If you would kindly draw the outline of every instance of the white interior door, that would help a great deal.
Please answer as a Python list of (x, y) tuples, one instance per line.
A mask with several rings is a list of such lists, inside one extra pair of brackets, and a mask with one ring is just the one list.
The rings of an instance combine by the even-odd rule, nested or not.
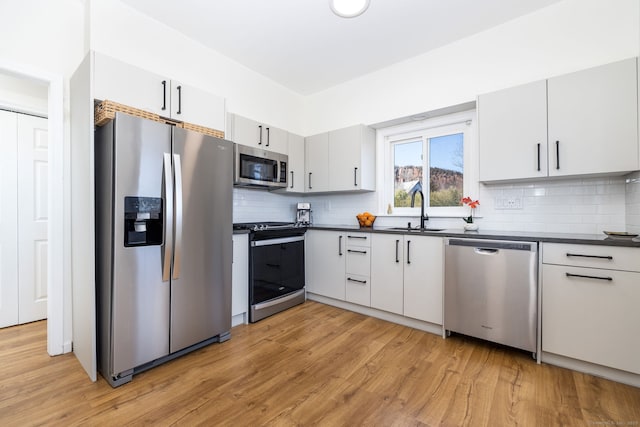
[(47, 235), (48, 217), (48, 140), (46, 119), (5, 111), (0, 111), (0, 207), (0, 327), (4, 327), (43, 319), (47, 317), (47, 271), (48, 259), (47, 255), (48, 239)]
[(48, 139), (46, 119), (17, 113), (18, 167), (18, 230), (19, 318), (19, 323), (26, 323), (47, 318), (47, 294), (48, 238), (47, 234), (48, 220)]
[(0, 327), (18, 324), (18, 253), (17, 204), (17, 133), (16, 114), (0, 110), (0, 256)]

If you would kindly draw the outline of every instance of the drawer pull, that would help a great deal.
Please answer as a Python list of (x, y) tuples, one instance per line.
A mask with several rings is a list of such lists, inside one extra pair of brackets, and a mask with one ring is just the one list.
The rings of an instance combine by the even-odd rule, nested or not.
[(367, 238), (367, 236), (356, 236), (348, 235), (347, 237), (350, 239), (362, 239), (366, 240)]
[(569, 257), (580, 257), (587, 258), (604, 259), (613, 260), (613, 257), (611, 256), (588, 255), (581, 254), (567, 253), (566, 253), (566, 256)]
[(613, 281), (613, 278), (609, 277), (604, 277), (585, 275), (581, 275), (569, 273), (565, 273), (567, 278), (568, 277), (572, 277), (581, 278), (592, 279), (609, 281)]
[(398, 263), (399, 263), (399, 240), (396, 240), (396, 257), (395, 262)]
[(360, 284), (365, 284), (368, 282), (365, 280), (361, 280), (355, 279), (348, 277), (347, 280), (353, 282), (362, 283)]
[(356, 250), (348, 249), (347, 252), (352, 253), (367, 254), (367, 251)]

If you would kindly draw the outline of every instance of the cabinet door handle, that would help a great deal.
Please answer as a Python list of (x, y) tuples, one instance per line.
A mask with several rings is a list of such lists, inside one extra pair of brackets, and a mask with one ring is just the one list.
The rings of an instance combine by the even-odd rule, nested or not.
[(290, 188), (293, 189), (294, 187), (294, 171), (290, 171), (291, 177), (291, 183)]
[(356, 250), (349, 249), (346, 251), (350, 253), (367, 254), (367, 251)]
[(347, 277), (347, 280), (353, 282), (361, 283), (362, 284), (366, 284), (367, 282), (366, 280), (362, 280), (354, 279), (350, 277)]
[(611, 256), (590, 255), (581, 254), (567, 253), (566, 253), (566, 256), (569, 257), (576, 257), (589, 258), (604, 259), (613, 260), (613, 257)]
[(181, 86), (177, 86), (178, 98), (178, 107), (177, 114), (181, 114)]
[(262, 145), (262, 125), (260, 125), (258, 126), (259, 132), (259, 136), (258, 145)]
[(541, 151), (541, 145), (539, 142), (537, 145), (537, 171), (540, 171), (541, 169), (540, 157)]
[(339, 256), (342, 256), (343, 255), (342, 250), (342, 234), (341, 236), (340, 234), (338, 243), (339, 245)]
[(163, 105), (161, 109), (162, 111), (166, 110), (166, 84), (167, 84), (166, 80), (164, 80), (162, 81), (163, 91)]
[(358, 168), (356, 167), (354, 167), (354, 186), (358, 187), (357, 178), (357, 172)]
[(310, 189), (312, 189), (311, 179), (312, 173), (313, 172), (309, 172), (308, 187)]
[(396, 243), (396, 257), (395, 262), (398, 263), (399, 263), (399, 241), (397, 238)]
[(609, 281), (613, 281), (613, 277), (604, 277), (585, 275), (581, 275), (569, 273), (565, 273), (567, 277), (571, 277), (582, 278), (600, 280)]
[(270, 143), (270, 129), (271, 128), (267, 127), (266, 126), (267, 138), (266, 146), (269, 147)]
[(409, 264), (411, 263), (410, 258), (410, 245), (411, 241), (409, 239), (407, 242), (407, 264)]
[(559, 154), (559, 142), (557, 139), (556, 144), (556, 154), (557, 162), (556, 169), (558, 170), (560, 169)]

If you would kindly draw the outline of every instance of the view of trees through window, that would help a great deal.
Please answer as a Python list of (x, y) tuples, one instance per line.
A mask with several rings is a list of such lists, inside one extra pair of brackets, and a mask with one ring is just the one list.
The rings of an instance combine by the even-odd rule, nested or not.
[[(410, 207), (411, 191), (418, 182), (423, 182), (423, 192), (428, 199), (428, 206), (435, 207), (460, 206), (463, 195), (463, 179), (464, 175), (463, 152), (463, 133), (446, 135), (428, 138), (426, 146), (429, 156), (423, 156), (423, 143), (422, 139), (397, 142), (393, 144), (394, 167), (394, 207)], [(423, 173), (424, 169), (428, 170), (428, 182), (423, 181)], [(415, 201), (417, 207), (420, 202), (420, 196), (416, 195)]]

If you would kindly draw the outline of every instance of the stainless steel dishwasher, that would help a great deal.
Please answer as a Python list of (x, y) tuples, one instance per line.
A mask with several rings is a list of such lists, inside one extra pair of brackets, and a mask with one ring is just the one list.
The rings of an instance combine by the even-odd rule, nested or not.
[(537, 333), (537, 253), (537, 243), (529, 242), (447, 238), (445, 246), (444, 328), (447, 333), (456, 332), (536, 353)]

